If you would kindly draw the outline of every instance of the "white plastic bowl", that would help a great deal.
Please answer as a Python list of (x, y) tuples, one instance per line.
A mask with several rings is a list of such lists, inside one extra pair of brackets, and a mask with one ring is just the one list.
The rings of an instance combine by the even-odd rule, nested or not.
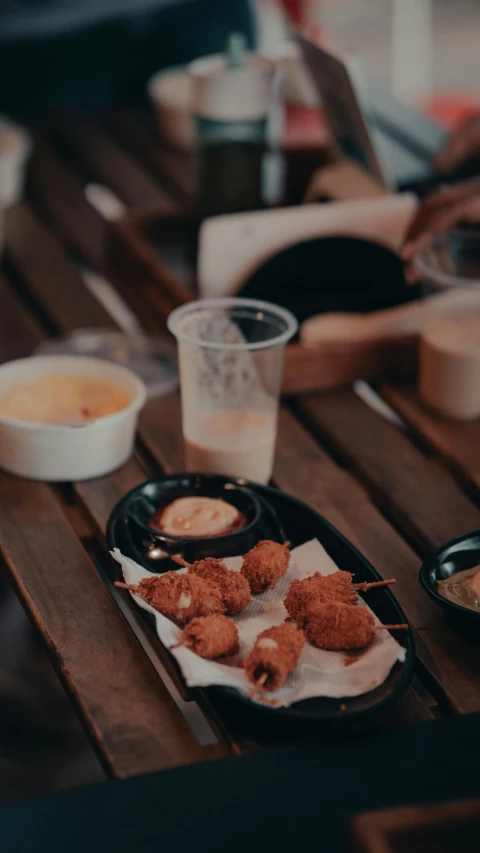
[(0, 467), (11, 473), (31, 479), (50, 481), (69, 481), (85, 480), (107, 474), (124, 464), (132, 453), (139, 411), (146, 401), (146, 390), (144, 384), (132, 371), (107, 361), (87, 357), (86, 356), (39, 356), (16, 360), (0, 366), (0, 396), (11, 386), (30, 381), (48, 374), (66, 374), (86, 376), (115, 383), (133, 395), (130, 404), (117, 412), (80, 427), (31, 422), (0, 414)]

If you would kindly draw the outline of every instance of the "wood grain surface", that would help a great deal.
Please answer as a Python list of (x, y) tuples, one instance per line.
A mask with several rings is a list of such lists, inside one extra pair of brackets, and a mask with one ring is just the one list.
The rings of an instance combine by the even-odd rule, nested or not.
[(5, 252), (12, 265), (21, 277), (25, 279), (30, 295), (43, 313), (48, 317), (54, 327), (65, 332), (72, 331), (76, 328), (96, 325), (113, 328), (114, 324), (109, 314), (85, 286), (77, 267), (64, 251), (61, 243), (51, 230), (47, 228), (24, 202), (11, 209), (6, 217)]
[(194, 196), (196, 172), (196, 167), (194, 159), (191, 154), (169, 149), (163, 143), (151, 116), (141, 110), (118, 110), (106, 117), (104, 124), (107, 129), (117, 139), (143, 164), (148, 167), (150, 172), (172, 195), (179, 203), (189, 203)]
[(42, 329), (30, 312), (26, 311), (20, 299), (11, 285), (3, 274), (0, 278), (0, 362), (17, 358), (28, 357), (44, 338)]
[(108, 222), (90, 204), (85, 194), (86, 181), (60, 158), (44, 136), (37, 134), (35, 138), (35, 146), (28, 170), (29, 186), (41, 215), (47, 215), (57, 234), (98, 271), (108, 275), (110, 271), (110, 265), (108, 261)]
[(284, 409), (281, 413), (276, 462), (274, 475), (278, 486), (305, 501), (328, 519), (368, 558), (383, 577), (396, 577), (394, 593), (415, 630), (417, 652), (437, 696), (453, 710), (463, 712), (480, 710), (480, 684), (474, 673), (480, 671), (480, 650), (468, 645), (447, 628), (439, 609), (420, 588), (418, 576), (421, 560), (371, 503), (365, 490), (347, 471), (339, 468), (292, 414)]
[(131, 630), (67, 521), (57, 500), (47, 485), (0, 474), (0, 534), (1, 552), (22, 601), (45, 641), (58, 672), (75, 703), (107, 771), (113, 776), (125, 776), (201, 760), (202, 752), (189, 727)]
[(382, 395), (410, 426), (426, 445), (434, 450), (444, 462), (449, 465), (462, 482), (474, 488), (477, 495), (480, 490), (480, 420), (466, 421), (453, 421), (434, 414), (425, 407), (419, 397), (417, 389), (411, 384), (402, 384), (396, 385), (386, 384), (381, 386)]
[(55, 129), (58, 137), (76, 159), (80, 166), (85, 169), (91, 179), (104, 184), (117, 194), (121, 200), (130, 205), (140, 207), (154, 207), (160, 211), (173, 212), (178, 206), (172, 198), (137, 160), (132, 157), (107, 133), (91, 118), (73, 115), (57, 123)]
[[(441, 541), (478, 524), (479, 510), (461, 486), (477, 490), (480, 484), (480, 456), (477, 423), (452, 425), (426, 413), (409, 385), (388, 385), (380, 391), (410, 425), (411, 432), (401, 432), (367, 407), (350, 390), (300, 398), (294, 409), (281, 408), (274, 483), (319, 511), (359, 548), (383, 576), (396, 576), (395, 593), (415, 631), (422, 691), (411, 690), (376, 724), (394, 725), (431, 716), (425, 685), (446, 713), (480, 710), (480, 650), (468, 646), (446, 627), (440, 612), (418, 585), (418, 571), (423, 554)], [(92, 179), (108, 186), (125, 204), (162, 213), (174, 213), (187, 196), (190, 179), (181, 157), (156, 144), (155, 131), (140, 117), (121, 112), (98, 121), (75, 116), (42, 134), (30, 168), (28, 200), (8, 212), (5, 253), (11, 278), (0, 282), (0, 359), (27, 354), (51, 331), (66, 333), (80, 326), (117, 326), (88, 289), (79, 271), (78, 260), (87, 262), (116, 288), (148, 331), (157, 332), (170, 308), (151, 277), (137, 277), (126, 262), (116, 266), (110, 251), (110, 227), (85, 198), (85, 184)], [(205, 758), (173, 700), (142, 650), (71, 525), (57, 491), (41, 483), (29, 483), (0, 474), (0, 548), (26, 608), (44, 636), (57, 667), (110, 774), (121, 776)], [(138, 452), (125, 466), (107, 477), (73, 485), (75, 499), (100, 543), (110, 511), (123, 494), (148, 476), (184, 469), (180, 399), (175, 395), (149, 402), (140, 416)], [(215, 710), (204, 703), (205, 713), (215, 718)], [(229, 719), (216, 722), (228, 730)]]
[(415, 446), (406, 434), (373, 411), (353, 391), (339, 391), (320, 396), (303, 397), (299, 404), (299, 410), (317, 435), (328, 443), (343, 462), (362, 478), (377, 504), (409, 538), (423, 554), (437, 547), (442, 543), (480, 525), (480, 512), (461, 490), (453, 477), (438, 460), (428, 456)]
[[(132, 261), (129, 253), (125, 252), (119, 244), (115, 225), (105, 219), (88, 201), (85, 194), (87, 179), (73, 169), (72, 165), (62, 160), (50, 140), (38, 134), (38, 140), (29, 170), (29, 184), (32, 189), (34, 203), (41, 215), (45, 212), (64, 245), (106, 279), (118, 292), (146, 330), (157, 334), (165, 329), (165, 319), (177, 303), (168, 298)], [(143, 298), (137, 298), (140, 291)]]
[[(126, 776), (199, 760), (206, 757), (177, 706), (145, 654), (78, 539), (78, 525), (74, 533), (69, 521), (71, 513), (59, 503), (58, 494), (44, 484), (19, 479), (0, 472), (0, 554), (10, 573), (22, 602), (46, 643), (55, 666), (108, 773), (113, 776)], [(31, 316), (14, 292), (10, 283), (4, 276), (0, 281), (0, 361), (29, 354), (45, 337), (45, 331)], [(126, 465), (108, 477), (77, 484), (79, 501), (102, 534), (112, 507), (126, 491), (146, 479), (145, 471), (133, 457)]]

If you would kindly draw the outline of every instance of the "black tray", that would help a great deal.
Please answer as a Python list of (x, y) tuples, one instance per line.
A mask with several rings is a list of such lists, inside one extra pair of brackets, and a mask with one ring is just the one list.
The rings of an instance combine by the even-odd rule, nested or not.
[[(363, 717), (384, 707), (398, 698), (407, 687), (412, 674), (414, 662), (414, 642), (410, 631), (398, 632), (398, 642), (407, 649), (404, 663), (396, 663), (383, 683), (373, 690), (358, 697), (337, 699), (318, 697), (295, 703), (288, 708), (276, 708), (252, 702), (232, 688), (224, 687), (210, 687), (203, 690), (215, 705), (221, 704), (223, 708), (241, 703), (245, 713), (264, 714), (273, 718), (307, 723), (326, 721), (346, 722)], [(339, 568), (353, 572), (357, 581), (371, 581), (380, 580), (381, 576), (353, 545), (320, 515), (304, 503), (273, 488), (218, 476), (218, 482), (247, 486), (274, 510), (287, 539), (291, 541), (293, 548), (313, 538), (318, 539)], [(107, 538), (109, 549), (118, 548), (126, 555), (139, 562), (138, 552), (132, 549), (131, 539), (128, 534), (129, 521), (125, 514), (125, 497), (113, 510), (107, 526)], [(380, 620), (386, 624), (404, 623), (408, 620), (388, 587), (380, 587), (369, 592), (368, 603)], [(188, 474), (179, 474), (174, 477), (193, 485), (204, 475)], [(141, 608), (136, 609), (155, 632), (153, 617)], [(120, 566), (115, 562), (115, 579), (123, 579)], [(173, 480), (171, 476), (159, 480)]]

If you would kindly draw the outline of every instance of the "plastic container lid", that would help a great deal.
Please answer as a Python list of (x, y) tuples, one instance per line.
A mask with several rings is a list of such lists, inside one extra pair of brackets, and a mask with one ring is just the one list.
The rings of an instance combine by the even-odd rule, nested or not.
[(142, 334), (131, 335), (106, 329), (87, 328), (75, 330), (71, 335), (46, 341), (36, 351), (36, 355), (57, 354), (89, 356), (107, 360), (129, 368), (145, 383), (149, 399), (165, 396), (178, 388), (178, 376), (175, 346), (165, 339), (148, 337)]

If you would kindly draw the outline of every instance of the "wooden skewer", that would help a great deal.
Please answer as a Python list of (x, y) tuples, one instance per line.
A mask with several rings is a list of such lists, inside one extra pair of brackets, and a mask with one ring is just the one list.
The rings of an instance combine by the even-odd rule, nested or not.
[(172, 555), (171, 559), (176, 563), (184, 567), (190, 568), (192, 564), (187, 562), (180, 554), (174, 554), (176, 555)]
[(372, 588), (377, 587), (394, 584), (396, 583), (396, 579), (392, 578), (392, 579), (383, 580), (375, 582), (361, 582), (353, 584), (353, 585), (356, 590), (367, 591)]
[(128, 584), (121, 582), (114, 582), (114, 587), (125, 589), (136, 592), (138, 591), (138, 589), (137, 585)]
[(408, 626), (410, 625), (403, 623), (399, 624), (395, 624), (377, 625), (375, 626), (375, 630), (406, 630), (410, 627)]
[[(184, 567), (189, 568), (193, 565), (188, 562), (179, 554), (176, 554), (171, 556), (172, 561)], [(290, 549), (291, 545), (291, 541), (288, 541), (283, 544), (283, 548), (286, 550)]]
[(250, 694), (250, 699), (253, 699), (256, 694), (260, 692), (268, 677), (268, 672), (264, 672), (260, 677), (255, 683), (253, 691)]

